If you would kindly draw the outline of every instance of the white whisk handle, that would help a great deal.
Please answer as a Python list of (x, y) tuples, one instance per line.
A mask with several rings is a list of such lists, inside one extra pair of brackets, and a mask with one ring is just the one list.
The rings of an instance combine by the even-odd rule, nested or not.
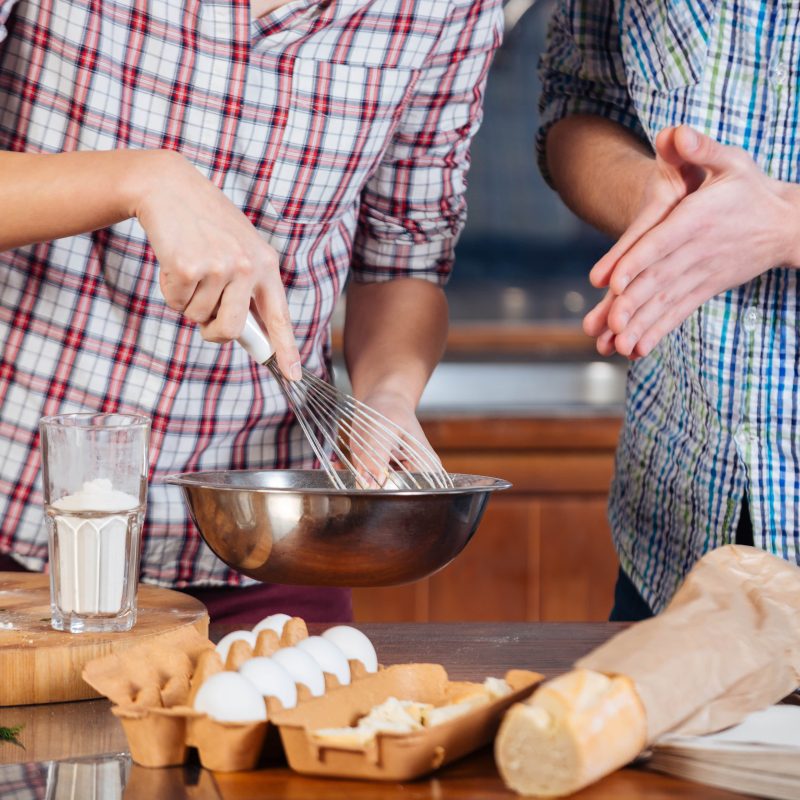
[(270, 341), (262, 327), (255, 317), (252, 312), (248, 312), (244, 328), (240, 336), (237, 341), (250, 355), (254, 360), (261, 364), (265, 364), (272, 356), (274, 352)]

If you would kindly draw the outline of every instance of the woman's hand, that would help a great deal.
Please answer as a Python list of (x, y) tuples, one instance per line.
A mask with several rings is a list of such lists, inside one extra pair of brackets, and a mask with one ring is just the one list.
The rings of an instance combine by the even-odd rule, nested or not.
[(410, 462), (408, 454), (403, 447), (388, 447), (385, 438), (370, 435), (373, 425), (359, 427), (356, 422), (354, 435), (351, 436), (350, 449), (353, 464), (368, 486), (378, 488), (386, 485), (387, 474), (391, 464), (393, 470), (402, 472), (404, 466), (410, 473), (441, 468), (441, 463), (429, 443), (416, 417), (415, 410), (407, 398), (394, 392), (377, 390), (361, 401), (396, 425), (405, 432), (405, 436), (400, 435), (400, 441), (412, 448), (415, 454), (426, 448), (426, 465), (421, 465), (415, 458)]
[(290, 379), (301, 378), (300, 356), (294, 337), (277, 255), (242, 212), (232, 204), (222, 192), (179, 154), (167, 151), (142, 152), (141, 168), (133, 181), (133, 212), (144, 229), (160, 265), (160, 286), (168, 306), (199, 324), (202, 335), (208, 341), (223, 342), (235, 339), (241, 334), (252, 301), (267, 330), (282, 372)]
[[(438, 459), (432, 452), (415, 416), (415, 410), (427, 382), (444, 350), (447, 332), (447, 304), (442, 288), (431, 282), (414, 278), (398, 278), (376, 283), (351, 282), (347, 289), (347, 303), (344, 334), (344, 353), (354, 395), (398, 425), (430, 452), (431, 468), (438, 468)], [(361, 447), (365, 460), (370, 459), (368, 450), (377, 448), (377, 457), (372, 455), (374, 473), (379, 482), (383, 481), (391, 460), (403, 457), (397, 451), (390, 452), (371, 438), (371, 448)]]

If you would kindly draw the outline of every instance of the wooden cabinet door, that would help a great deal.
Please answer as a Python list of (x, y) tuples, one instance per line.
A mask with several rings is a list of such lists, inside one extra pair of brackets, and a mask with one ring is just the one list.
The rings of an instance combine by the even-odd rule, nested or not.
[(429, 612), (431, 621), (522, 621), (531, 618), (529, 590), (531, 573), (535, 563), (537, 539), (536, 521), (530, 501), (523, 497), (499, 494), (491, 498), (478, 530), (469, 544), (454, 562), (430, 579)]
[(429, 622), (429, 605), (428, 601), (429, 579), (395, 587), (358, 588), (353, 590), (353, 607), (354, 619), (358, 622)]
[(477, 533), (459, 557), (450, 565), (429, 579), (405, 586), (354, 590), (354, 610), (357, 621), (605, 621), (611, 608), (618, 564), (606, 518), (606, 498), (594, 496), (568, 496), (555, 499), (527, 496), (499, 495), (492, 499)]
[(539, 587), (540, 620), (545, 621), (606, 621), (611, 609), (614, 585), (618, 568), (618, 560), (612, 544), (606, 513), (607, 499), (589, 496), (540, 500)]
[(606, 517), (607, 492), (613, 471), (614, 447), (619, 428), (618, 419), (502, 419), (488, 420), (449, 419), (427, 424), (426, 432), (449, 471), (496, 475), (513, 481), (513, 489), (491, 496), (483, 519), (472, 541), (450, 566), (428, 579), (405, 587), (355, 590), (354, 609), (357, 621), (605, 621), (611, 607), (617, 564)]

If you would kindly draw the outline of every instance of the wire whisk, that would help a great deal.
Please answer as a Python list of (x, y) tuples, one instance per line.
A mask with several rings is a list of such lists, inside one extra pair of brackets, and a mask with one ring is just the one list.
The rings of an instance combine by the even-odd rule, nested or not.
[[(323, 469), (335, 487), (343, 490), (355, 487), (361, 489), (444, 489), (453, 487), (452, 479), (431, 449), (380, 413), (304, 369), (300, 381), (289, 381), (280, 370), (270, 342), (254, 315), (250, 312), (243, 332), (238, 341), (256, 361), (267, 367), (278, 383)], [(345, 468), (337, 469), (335, 461)], [(344, 479), (348, 474), (353, 482)]]

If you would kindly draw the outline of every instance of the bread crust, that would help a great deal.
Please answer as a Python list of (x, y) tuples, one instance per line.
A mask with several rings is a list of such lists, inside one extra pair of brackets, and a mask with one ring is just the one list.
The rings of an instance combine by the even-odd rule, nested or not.
[(496, 764), (506, 785), (520, 794), (542, 797), (558, 797), (575, 792), (634, 759), (645, 748), (647, 729), (645, 712), (632, 681), (623, 676), (607, 676), (588, 670), (574, 670), (542, 686), (527, 702), (513, 705), (502, 722), (495, 744)]

